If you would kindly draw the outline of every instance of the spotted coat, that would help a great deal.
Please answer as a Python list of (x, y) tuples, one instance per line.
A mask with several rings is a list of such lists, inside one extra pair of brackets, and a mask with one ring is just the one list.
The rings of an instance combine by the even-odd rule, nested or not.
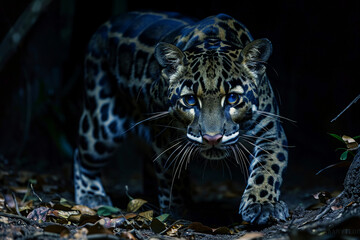
[(248, 182), (241, 200), (239, 212), (244, 220), (254, 223), (264, 224), (270, 219), (284, 220), (289, 216), (286, 204), (279, 199), (283, 172), (287, 164), (287, 140), (279, 119), (279, 111), (273, 92), (266, 74), (266, 62), (272, 51), (272, 46), (269, 40), (263, 39), (254, 40), (247, 29), (240, 22), (229, 16), (221, 14), (198, 21), (173, 13), (146, 13), (135, 12), (111, 19), (100, 27), (91, 39), (85, 61), (85, 81), (86, 93), (84, 110), (80, 120), (79, 135), (79, 144), (75, 154), (75, 198), (77, 203), (92, 206), (112, 203), (106, 194), (100, 180), (100, 169), (106, 164), (118, 147), (131, 132), (148, 140), (157, 155), (155, 167), (159, 182), (159, 200), (162, 211), (169, 211), (175, 214), (182, 214), (182, 206), (186, 206), (191, 197), (186, 190), (190, 187), (183, 183), (189, 161), (195, 158), (206, 161), (220, 161), (234, 159), (247, 172), (246, 163), (250, 161)]

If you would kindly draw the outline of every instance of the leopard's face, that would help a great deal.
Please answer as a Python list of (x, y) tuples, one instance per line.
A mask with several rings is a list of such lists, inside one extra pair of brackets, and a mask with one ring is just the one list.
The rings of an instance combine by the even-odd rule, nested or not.
[(186, 130), (186, 137), (189, 142), (200, 146), (200, 154), (203, 158), (211, 160), (219, 160), (225, 158), (233, 148), (230, 147), (237, 144), (243, 132), (242, 126), (244, 122), (252, 119), (253, 113), (257, 108), (258, 104), (258, 92), (257, 83), (264, 74), (264, 70), (255, 69), (246, 62), (246, 57), (241, 49), (236, 49), (229, 46), (220, 47), (215, 49), (207, 49), (202, 45), (197, 46), (189, 50), (182, 52), (172, 45), (166, 45), (177, 52), (164, 52), (175, 65), (164, 65), (167, 67), (163, 71), (163, 76), (169, 80), (168, 98), (170, 106), (169, 111), (180, 122), (181, 122)]

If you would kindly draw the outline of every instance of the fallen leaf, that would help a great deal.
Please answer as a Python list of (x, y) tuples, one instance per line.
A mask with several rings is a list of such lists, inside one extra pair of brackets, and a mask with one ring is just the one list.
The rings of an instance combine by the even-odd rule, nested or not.
[(44, 230), (45, 232), (49, 232), (56, 233), (61, 235), (61, 237), (65, 237), (69, 235), (70, 232), (68, 228), (62, 225), (54, 224), (55, 225), (50, 225), (45, 227)]
[(155, 217), (162, 222), (165, 222), (166, 220), (170, 215), (168, 214), (162, 214), (162, 215)]
[(150, 226), (153, 232), (155, 233), (159, 233), (165, 230), (166, 228), (165, 224), (156, 218), (154, 218), (151, 223)]
[(331, 210), (335, 211), (343, 208), (342, 206), (331, 206)]
[(46, 221), (46, 217), (49, 211), (51, 211), (52, 210), (46, 207), (39, 207), (30, 212), (27, 217), (29, 219), (31, 219), (37, 222), (41, 223)]
[(327, 201), (328, 200), (333, 197), (331, 195), (329, 192), (325, 191), (321, 191), (313, 195), (314, 198), (320, 200), (321, 203), (326, 203)]
[(126, 221), (125, 218), (122, 217), (118, 218), (113, 218), (113, 219), (106, 217), (105, 217), (101, 219), (96, 222), (98, 223), (106, 228), (112, 228), (119, 227)]
[(226, 227), (218, 227), (220, 228), (213, 229), (213, 233), (216, 234), (230, 234), (230, 229)]
[(192, 222), (188, 227), (188, 228), (200, 233), (211, 233), (209, 234), (213, 233), (213, 232), (212, 228), (209, 227), (202, 224), (203, 223), (197, 222)]
[(113, 234), (112, 231), (109, 230), (100, 224), (98, 222), (97, 224), (90, 226), (86, 226), (86, 227), (88, 230), (88, 235), (95, 234), (111, 234), (111, 235)]
[(180, 228), (181, 229), (184, 225), (182, 224), (176, 224), (172, 226), (171, 227), (166, 233), (168, 236), (175, 237), (179, 235), (177, 234)]
[(76, 205), (72, 207), (71, 210), (77, 210), (81, 212), (81, 214), (94, 215), (98, 214), (96, 212), (96, 211), (86, 206), (82, 205)]
[(133, 213), (129, 213), (125, 215), (125, 216), (126, 219), (130, 219), (134, 218), (138, 216), (138, 214)]
[(133, 199), (128, 203), (127, 208), (127, 212), (135, 212), (139, 210), (141, 206), (143, 206), (146, 202), (147, 204), (147, 201), (142, 199)]
[(68, 211), (58, 210), (55, 210), (48, 212), (48, 216), (49, 215), (61, 218), (67, 219), (71, 216), (73, 215), (77, 215), (80, 214), (80, 211), (76, 210)]
[(85, 215), (91, 216), (95, 216), (97, 215), (96, 211), (86, 206), (82, 205), (76, 205), (72, 207), (71, 210), (75, 210), (80, 212), (80, 214), (74, 215), (69, 216), (69, 220), (73, 222), (80, 222), (81, 217)]
[(153, 210), (148, 210), (150, 211), (147, 211), (139, 213), (139, 216), (143, 217), (151, 221), (152, 221), (153, 217)]
[(138, 239), (131, 233), (129, 232), (122, 232), (120, 235), (121, 239), (136, 240)]
[(88, 229), (84, 227), (80, 229), (76, 229), (76, 233), (74, 234), (74, 238), (77, 239), (87, 239), (86, 235), (87, 235), (89, 231), (88, 230)]
[(265, 235), (264, 234), (260, 232), (249, 232), (251, 233), (247, 233), (239, 238), (235, 239), (238, 240), (253, 240), (261, 238)]
[(105, 216), (116, 215), (120, 213), (121, 211), (120, 209), (115, 207), (109, 206), (104, 206), (100, 207), (97, 211), (97, 214), (100, 216)]
[(85, 224), (89, 223), (93, 224), (97, 222), (101, 218), (97, 215), (92, 215), (82, 214), (79, 221), (79, 226), (85, 225)]
[(0, 222), (5, 224), (9, 224), (9, 219), (7, 217), (1, 216), (0, 217)]

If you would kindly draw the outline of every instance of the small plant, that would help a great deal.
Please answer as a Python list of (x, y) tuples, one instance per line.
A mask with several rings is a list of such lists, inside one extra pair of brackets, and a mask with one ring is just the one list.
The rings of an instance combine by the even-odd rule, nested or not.
[(344, 150), (340, 157), (340, 160), (347, 160), (349, 152), (354, 158), (355, 154), (354, 151), (358, 149), (359, 148), (359, 144), (356, 141), (356, 139), (360, 139), (360, 136), (351, 137), (344, 135), (341, 136), (336, 134), (329, 133), (329, 135), (330, 135), (340, 141), (346, 145), (346, 148), (338, 148), (335, 150)]

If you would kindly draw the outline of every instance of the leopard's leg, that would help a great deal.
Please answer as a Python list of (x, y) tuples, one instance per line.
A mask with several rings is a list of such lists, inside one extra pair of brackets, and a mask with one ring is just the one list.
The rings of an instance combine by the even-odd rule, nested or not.
[(262, 121), (262, 125), (258, 124), (260, 128), (251, 133), (257, 137), (254, 143), (255, 146), (252, 154), (252, 161), (250, 167), (250, 174), (247, 185), (242, 198), (239, 211), (245, 221), (258, 224), (266, 224), (270, 219), (279, 220), (285, 220), (289, 216), (288, 209), (285, 203), (279, 200), (280, 194), (280, 187), (282, 183), (282, 174), (287, 165), (288, 154), (287, 149), (287, 140), (283, 129), (279, 122), (273, 118), (268, 118)]
[(119, 91), (116, 79), (111, 73), (109, 69), (109, 65), (101, 58), (91, 52), (86, 56), (85, 65), (85, 85), (86, 89), (84, 110), (81, 117), (79, 127), (79, 140), (78, 149), (75, 153), (74, 158), (74, 172), (75, 200), (77, 204), (82, 204), (92, 207), (100, 205), (111, 205), (110, 199), (105, 192), (101, 182), (100, 171), (108, 162), (124, 138), (126, 128), (124, 125), (128, 121), (127, 115), (123, 110), (118, 92)]

